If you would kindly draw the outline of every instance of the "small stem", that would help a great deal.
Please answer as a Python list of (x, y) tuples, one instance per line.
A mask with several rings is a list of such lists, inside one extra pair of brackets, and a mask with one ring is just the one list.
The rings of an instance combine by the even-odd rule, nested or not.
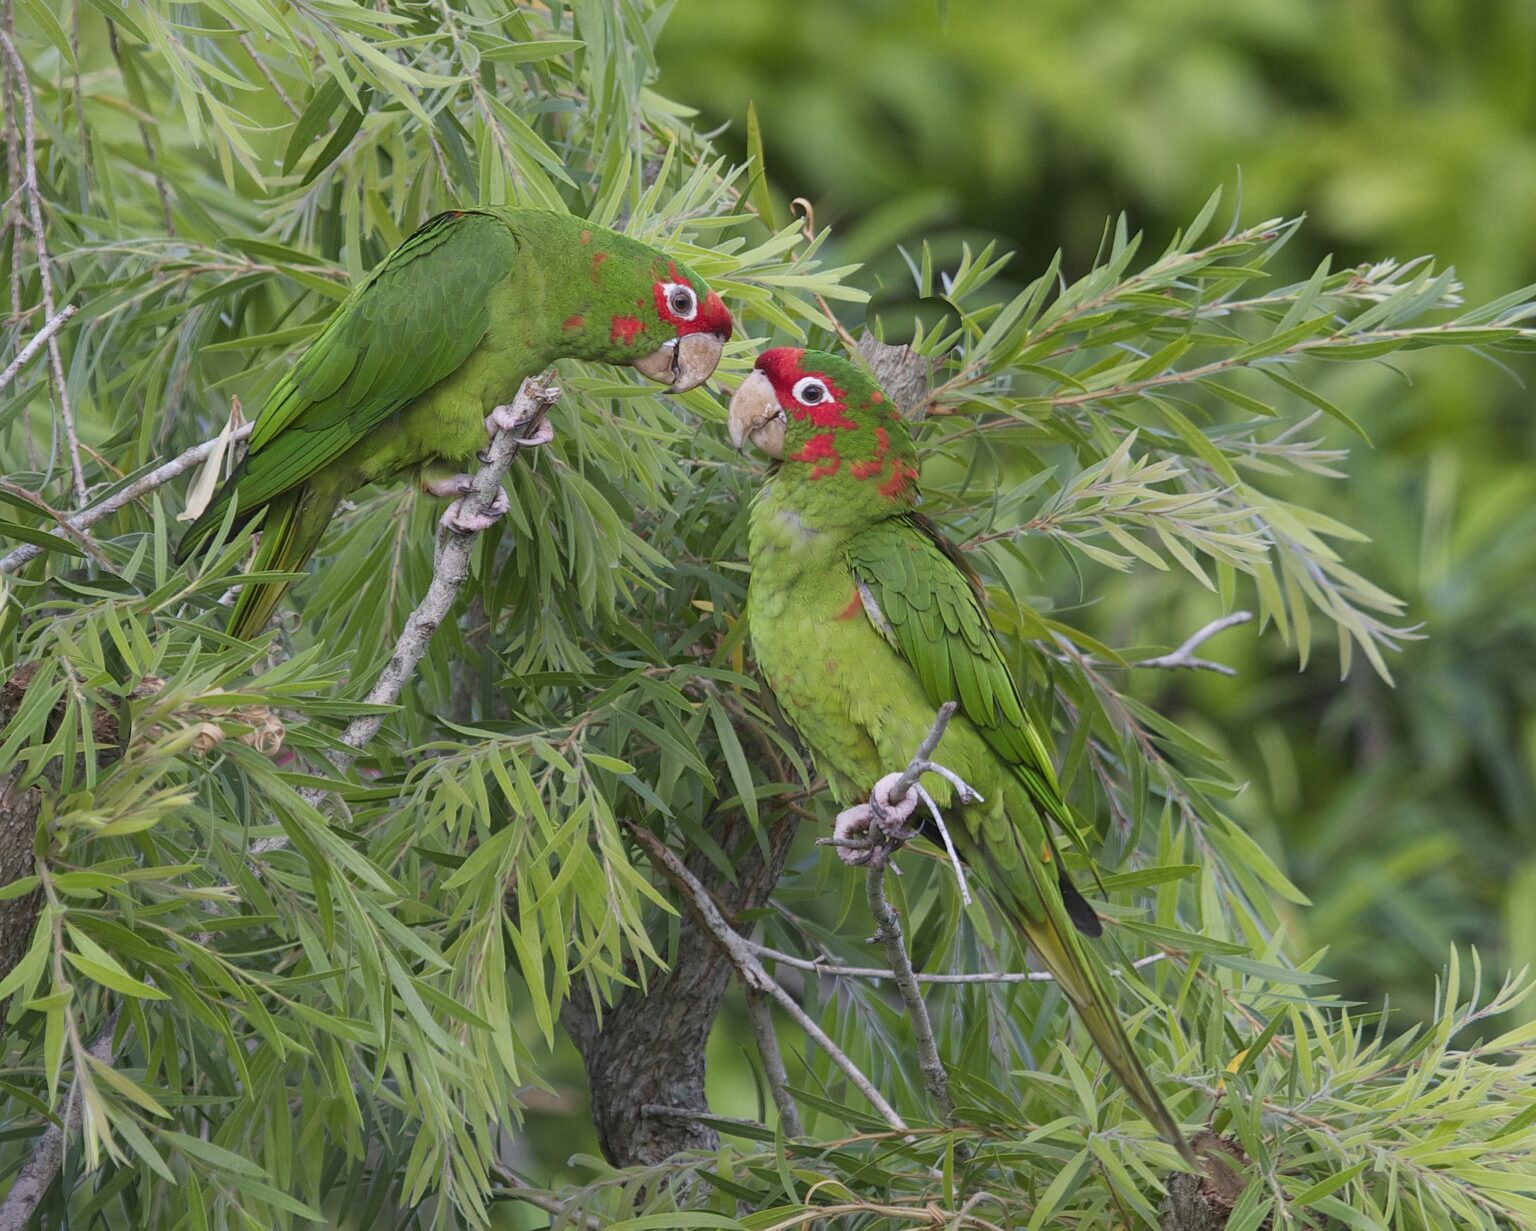
[(815, 1044), (823, 1049), (834, 1063), (871, 1104), (891, 1128), (905, 1132), (906, 1124), (884, 1096), (798, 1003), (768, 973), (754, 953), (749, 942), (730, 926), (704, 887), (676, 855), (650, 831), (626, 821), (626, 827), (659, 869), (684, 895), (699, 921), (726, 953), (745, 984), (759, 989), (775, 1000)]
[(797, 1106), (789, 1092), (787, 1072), (772, 1021), (771, 1007), (762, 992), (749, 985), (745, 985), (745, 995), (749, 1018), (785, 1136), (793, 1138), (803, 1136), (804, 1130)]
[(7, 387), (20, 371), (31, 359), (62, 327), (79, 310), (75, 304), (66, 304), (58, 313), (48, 320), (40, 330), (29, 340), (0, 374), (0, 391)]
[[(23, 159), (21, 188), (28, 208), (27, 214), (34, 241), (45, 318), (51, 320), (56, 314), (51, 266), (44, 229), (40, 192), (37, 180), (33, 99), (24, 63), (7, 32), (0, 29), (0, 45), (12, 67), (23, 113)], [(56, 335), (47, 339), (51, 368), (60, 415), (64, 424), (74, 490), (78, 504), (83, 507), (88, 499), (82, 466), (80, 444), (65, 379), (64, 370)]]
[[(461, 533), (445, 526), (439, 529), (432, 579), (427, 592), (407, 620), (390, 657), (365, 700), (371, 706), (394, 705), (411, 678), (437, 630), (449, 616), (468, 577), (476, 533)], [(534, 430), (561, 396), (560, 388), (525, 379), (513, 404), (520, 425), (513, 431), (496, 431), (463, 503), (465, 514), (489, 514), (512, 462), (523, 446), (521, 433)], [(339, 772), (344, 772), (384, 723), (384, 714), (373, 713), (356, 716), (344, 730), (340, 741), (349, 751), (330, 750), (326, 757)], [(249, 853), (258, 856), (288, 845), (287, 836), (275, 836), (254, 841)], [(317, 806), (328, 792), (308, 786), (300, 793), (311, 806)]]
[(1248, 622), (1253, 619), (1252, 613), (1244, 610), (1235, 612), (1211, 622), (1195, 632), (1175, 650), (1168, 654), (1138, 661), (1131, 665), (1138, 667), (1168, 669), (1207, 670), (1230, 676), (1236, 675), (1235, 669), (1219, 663), (1194, 656), (1192, 652), (1206, 641), (1228, 628)]
[(886, 898), (884, 889), (885, 869), (882, 865), (869, 867), (866, 883), (866, 897), (877, 926), (876, 939), (883, 941), (893, 977), (912, 1023), (919, 1065), (928, 1091), (940, 1119), (947, 1123), (953, 1122), (954, 1108), (943, 1063), (939, 1055), (929, 1016), (906, 949), (899, 915)]
[[(70, 530), (83, 532), (109, 515), (203, 463), (219, 442), (217, 437), (194, 446), (118, 490), (98, 503), (71, 516), (61, 523)], [(40, 555), (43, 549), (33, 544), (23, 544), (0, 559), (0, 574), (10, 573)], [(230, 444), (244, 440), (253, 429), (255, 423), (246, 423), (233, 431), (228, 438)]]

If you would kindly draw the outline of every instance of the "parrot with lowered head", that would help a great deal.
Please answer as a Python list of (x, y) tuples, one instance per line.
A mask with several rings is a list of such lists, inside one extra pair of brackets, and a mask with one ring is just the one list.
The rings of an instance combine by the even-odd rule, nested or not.
[[(265, 510), (253, 571), (296, 572), (314, 552), (340, 501), (357, 487), (414, 470), (426, 492), (461, 497), (469, 490), (468, 464), (494, 431), (513, 427), (509, 406), (522, 382), (562, 357), (631, 366), (676, 393), (696, 387), (713, 373), (732, 330), (732, 316), (701, 278), (654, 248), (569, 214), (536, 209), (486, 208), (444, 212), (425, 222), (351, 292), (315, 340), (280, 379), (258, 415), (244, 460), (188, 530), (177, 549), (182, 560), (213, 535), (234, 503), (236, 528)], [(265, 582), (243, 585), (229, 622), (230, 633), (249, 638), (263, 628), (289, 582)], [(454, 503), (445, 520), (463, 530), (484, 529)]]
[[(1072, 824), (1044, 737), (1026, 712), (985, 610), (981, 585), (959, 550), (917, 511), (918, 461), (906, 423), (869, 376), (849, 361), (824, 353), (777, 347), (763, 353), (729, 405), (729, 431), (736, 448), (750, 442), (777, 462), (750, 509), (748, 616), (751, 640), (759, 665), (784, 714), (800, 733), (838, 803), (848, 808), (872, 795), (894, 826), (911, 816), (917, 792), (893, 804), (888, 793), (944, 703), (959, 703), (943, 742), (942, 761), (983, 797), (963, 807), (948, 782), (935, 781), (933, 793), (941, 807), (954, 806), (960, 823), (949, 826), (959, 853), (1060, 986), (1110, 1067), (1159, 1134), (1193, 1163), (1191, 1149), (1132, 1047), (1103, 976), (1083, 940), (1101, 935), (1101, 921), (1067, 876), (1048, 823)], [(839, 835), (858, 816), (867, 827), (870, 808), (853, 807), (839, 817)], [(839, 847), (848, 863), (870, 856)]]

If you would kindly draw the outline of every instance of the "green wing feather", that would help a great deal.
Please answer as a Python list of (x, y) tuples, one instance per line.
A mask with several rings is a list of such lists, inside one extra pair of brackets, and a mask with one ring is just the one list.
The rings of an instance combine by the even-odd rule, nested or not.
[(924, 517), (914, 514), (879, 522), (853, 538), (847, 553), (849, 566), (882, 610), (889, 630), (881, 630), (914, 669), (934, 707), (952, 699), (994, 750), (1039, 789), (1041, 803), (1056, 813), (1061, 794), (1047, 745), (1027, 712), (982, 603), (979, 583), (961, 555)]
[(456, 211), (438, 215), (421, 226), (349, 295), (322, 332), (280, 381), (263, 407), (249, 441), (246, 460), (184, 536), (178, 554), (184, 557), (222, 522), (232, 499), (238, 497), (240, 522), (247, 520), (270, 502), (311, 478), (388, 418), (460, 366), (484, 337), (489, 324), (492, 291), (511, 274), (518, 243), (505, 223), (490, 213)]
[[(961, 554), (925, 519), (915, 514), (878, 522), (854, 537), (846, 553), (871, 622), (913, 668), (934, 707), (952, 700), (995, 752), (1008, 763), (1034, 804), (1076, 835), (1077, 829), (1062, 795), (1044, 739), (1026, 711), (983, 605), (980, 585)], [(1067, 996), (1112, 1070), (1159, 1132), (1193, 1164), (1194, 1156), (1115, 1012), (1114, 999), (1078, 933), (1097, 935), (1101, 926), (1094, 912), (1067, 878), (1045, 824), (1028, 812), (982, 823), (981, 833), (962, 826), (954, 836), (967, 863), (984, 870), (1000, 907), (1024, 935)]]

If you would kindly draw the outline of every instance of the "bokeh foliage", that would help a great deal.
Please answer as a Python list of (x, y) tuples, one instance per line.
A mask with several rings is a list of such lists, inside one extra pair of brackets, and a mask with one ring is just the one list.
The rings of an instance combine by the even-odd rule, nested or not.
[[(1362, 1019), (1331, 1003), (1310, 920), (1348, 909), (1342, 890), (1313, 908), (1259, 841), (1221, 735), (1168, 719), (1126, 669), (1141, 648), (1173, 643), (1225, 603), (1254, 605), (1269, 628), (1239, 687), (1258, 687), (1265, 662), (1357, 656), (1341, 705), (1402, 704), (1372, 681), (1418, 661), (1391, 648), (1417, 619), (1418, 559), (1358, 542), (1388, 506), (1351, 505), (1335, 478), (1351, 417), (1373, 432), (1387, 355), (1433, 373), (1453, 352), (1521, 347), (1528, 295), (1471, 295), (1429, 263), (1286, 269), (1303, 229), (1215, 198), (1157, 254), (1120, 222), (1057, 265), (952, 234), (892, 251), (934, 217), (917, 184), (845, 239), (790, 222), (776, 152), (796, 121), (790, 101), (763, 99), (765, 149), (720, 156), (671, 93), (703, 94), (701, 71), (655, 75), (668, 6), (313, 3), (83, 6), (17, 0), (6, 18), (28, 66), (55, 279), (83, 308), (64, 336), (69, 388), (96, 494), (220, 427), (235, 396), (249, 409), (354, 279), (434, 209), (476, 199), (570, 207), (677, 251), (722, 291), (752, 337), (732, 346), (728, 382), (765, 337), (835, 345), (818, 295), (857, 317), (867, 291), (925, 298), (920, 350), (947, 356), (921, 437), (930, 511), (974, 551), (1030, 698), (1056, 726), (1064, 775), (1096, 834), (1114, 962), (1167, 954), (1125, 985), (1138, 1040), (1184, 1116), (1235, 1134), (1256, 1168), (1233, 1225), (1255, 1227), (1281, 1207), (1362, 1226), (1500, 1226), (1531, 1218), (1536, 1029), (1506, 1025), (1516, 989), (1473, 1004), (1453, 967), (1418, 1026)], [(84, 1136), (47, 1208), (81, 1226), (460, 1225), (525, 1216), (509, 1168), (545, 1181), (584, 1130), (528, 1133), (519, 1121), (564, 1075), (559, 1007), (577, 981), (601, 997), (669, 956), (669, 894), (622, 834), (625, 819), (708, 851), (726, 810), (763, 822), (793, 808), (830, 811), (767, 710), (743, 650), (743, 511), (759, 472), (723, 445), (718, 404), (702, 390), (668, 403), (622, 374), (565, 364), (557, 444), (513, 469), (513, 515), (481, 541), (464, 620), (441, 631), (418, 679), (354, 774), (339, 782), (323, 762), (427, 579), (432, 508), (405, 484), (363, 493), (339, 521), (271, 647), (232, 644), (214, 631), (244, 543), (191, 570), (171, 564), (177, 497), (168, 489), (99, 527), (91, 550), (54, 537), (43, 560), (8, 578), (0, 657), (34, 672), (0, 759), (48, 788), (35, 885), (45, 900), (34, 943), (7, 983), (5, 1165), (18, 1165), (49, 1115), (83, 1102)], [(880, 1131), (826, 1061), (782, 1027), (812, 1141), (788, 1151), (766, 1108), (717, 1155), (627, 1173), (581, 1162), (581, 1188), (551, 1193), (568, 1211), (628, 1226), (907, 1226), (933, 1202), (957, 1218), (1035, 1226), (1149, 1222), (1171, 1156), (1099, 1076), (1049, 985), (973, 985), (933, 993), (941, 1045), (954, 1067), (960, 1125), (934, 1125), (887, 989), (855, 979), (804, 979), (803, 999), (918, 1130), (910, 1142)], [(860, 882), (811, 845), (808, 825), (771, 909), (741, 924), (784, 951), (861, 961)], [(1447, 591), (1502, 597), (1527, 585), (1500, 516), (1524, 489), (1487, 487), (1469, 513), (1449, 513), (1454, 471), (1439, 470), (1429, 560)], [(1024, 954), (957, 903), (945, 868), (912, 852), (900, 889), (918, 959), (929, 970), (1023, 969)], [(68, 468), (41, 366), (0, 401), (0, 444), (10, 482), (68, 506)], [(35, 248), (23, 235), (3, 251), (23, 313), (6, 324), (5, 354), (40, 325)], [(1239, 703), (1280, 781), (1290, 745), (1260, 692)], [(54, 523), (18, 496), (4, 518), (34, 539)], [(120, 1012), (111, 1064), (84, 1054), (112, 1008)], [(291, 761), (241, 740), (279, 720)], [(279, 833), (290, 845), (253, 864), (248, 842)], [(299, 793), (317, 783), (336, 791), (323, 814)], [(1386, 765), (1377, 789), (1412, 798)], [(851, 161), (843, 180), (882, 193)]]

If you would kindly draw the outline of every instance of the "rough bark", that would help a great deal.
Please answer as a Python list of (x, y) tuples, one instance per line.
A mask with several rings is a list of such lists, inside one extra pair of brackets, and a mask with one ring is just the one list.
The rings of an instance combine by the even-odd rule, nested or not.
[[(1232, 1211), (1247, 1183), (1246, 1167), (1247, 1157), (1235, 1140), (1206, 1131), (1194, 1134), (1191, 1144), (1200, 1160), (1203, 1174), (1176, 1173), (1167, 1177), (1167, 1192), (1159, 1208), (1161, 1231), (1222, 1231), (1228, 1224)], [(1273, 1224), (1267, 1218), (1262, 1226), (1266, 1230)]]
[[(18, 789), (16, 772), (0, 776), (0, 886), (7, 885), (32, 873), (35, 830), (42, 804), (41, 790), (35, 787)], [(40, 889), (0, 903), (0, 980), (7, 976), (28, 950), (41, 904)], [(4, 1020), (0, 1017), (0, 1041), (4, 1036)]]
[[(647, 989), (626, 988), (612, 1005), (596, 1006), (584, 992), (572, 995), (562, 1020), (583, 1058), (588, 1077), (593, 1118), (603, 1155), (615, 1166), (653, 1165), (682, 1150), (718, 1148), (718, 1136), (711, 1127), (679, 1117), (645, 1115), (642, 1110), (649, 1103), (708, 1114), (705, 1086), (705, 1046), (733, 970), (730, 959), (687, 912), (681, 917), (676, 955), (669, 970), (651, 978)], [(787, 817), (770, 830), (767, 859), (744, 821), (733, 823), (722, 845), (731, 853), (736, 879), (733, 885), (699, 853), (690, 853), (686, 866), (703, 882), (728, 917), (763, 904), (781, 874), (796, 822)]]

